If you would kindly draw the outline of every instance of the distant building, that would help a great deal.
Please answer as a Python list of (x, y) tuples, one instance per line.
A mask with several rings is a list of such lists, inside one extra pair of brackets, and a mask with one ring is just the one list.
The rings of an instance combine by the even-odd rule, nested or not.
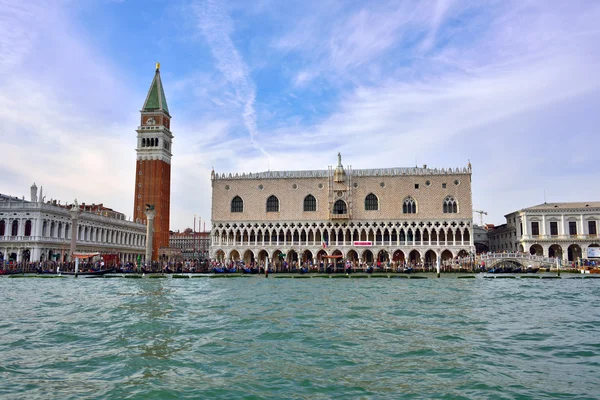
[(474, 239), (474, 243), (477, 254), (484, 253), (489, 251), (488, 229), (487, 225), (482, 226), (478, 225), (473, 225)]
[(200, 260), (209, 258), (210, 236), (210, 232), (195, 232), (190, 228), (188, 228), (182, 232), (170, 232), (170, 248), (180, 250), (183, 260)]
[(237, 174), (212, 172), (212, 236), (210, 257), (221, 260), (241, 260), (260, 263), (271, 262), (277, 266), (284, 262), (318, 262), (325, 257), (335, 256), (345, 259), (370, 263), (392, 261), (434, 264), (438, 257), (445, 260), (474, 253), (472, 217), (471, 166), (461, 168), (435, 169), (426, 167), (366, 169), (353, 170), (350, 166), (343, 167), (338, 153), (338, 165), (324, 170), (296, 171), (273, 171)]
[(565, 260), (574, 261), (583, 258), (588, 258), (588, 253), (598, 254), (593, 248), (600, 248), (600, 239), (598, 235), (598, 228), (600, 221), (600, 202), (572, 202), (568, 203), (545, 203), (510, 213), (505, 216), (507, 223), (499, 226), (488, 232), (491, 251), (517, 251), (552, 257), (559, 257)]
[[(72, 227), (72, 212), (73, 204), (61, 204), (55, 200), (46, 201), (42, 194), (38, 197), (35, 183), (31, 188), (31, 196), (30, 201), (0, 194), (0, 260), (6, 261), (25, 262), (51, 261), (64, 262), (70, 261), (70, 246)], [(77, 252), (97, 252), (105, 254), (117, 254), (122, 262), (136, 261), (138, 256), (145, 257), (146, 226), (142, 224), (126, 221), (125, 215), (102, 205), (82, 203), (76, 206), (80, 213), (77, 226)]]
[(509, 252), (519, 251), (519, 247), (518, 240), (516, 236), (516, 231), (514, 227), (507, 224), (502, 224), (492, 227), (488, 232), (488, 236), (489, 250), (493, 252), (500, 252), (504, 251)]

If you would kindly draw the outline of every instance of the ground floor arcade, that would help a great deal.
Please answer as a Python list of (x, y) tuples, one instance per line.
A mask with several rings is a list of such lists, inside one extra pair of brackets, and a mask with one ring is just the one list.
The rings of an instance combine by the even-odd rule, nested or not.
[(269, 264), (278, 271), (299, 266), (322, 266), (322, 263), (351, 263), (354, 267), (383, 265), (387, 267), (406, 266), (418, 266), (434, 268), (439, 257), (442, 264), (451, 264), (458, 258), (466, 258), (473, 255), (473, 250), (469, 247), (425, 248), (381, 246), (377, 247), (354, 247), (344, 248), (334, 247), (330, 248), (316, 247), (303, 248), (293, 247), (257, 248), (239, 247), (230, 248), (214, 247), (211, 251), (211, 259), (227, 264), (241, 262), (247, 265), (262, 267)]
[[(17, 263), (26, 263), (49, 262), (64, 263), (72, 261), (70, 255), (70, 248), (68, 244), (56, 246), (58, 245), (26, 243), (12, 243), (4, 245), (0, 245), (0, 261), (6, 263), (10, 262)], [(107, 248), (104, 246), (81, 246), (77, 245), (77, 252), (88, 253), (113, 254), (118, 256), (120, 263), (135, 262), (140, 255), (143, 262), (145, 257), (145, 248), (132, 248), (128, 249), (120, 248)]]
[(596, 242), (590, 242), (588, 242), (522, 242), (519, 246), (519, 251), (523, 252), (527, 252), (533, 255), (549, 257), (556, 257), (562, 259), (563, 261), (576, 262), (579, 260), (587, 258), (588, 248), (600, 248), (600, 241)]

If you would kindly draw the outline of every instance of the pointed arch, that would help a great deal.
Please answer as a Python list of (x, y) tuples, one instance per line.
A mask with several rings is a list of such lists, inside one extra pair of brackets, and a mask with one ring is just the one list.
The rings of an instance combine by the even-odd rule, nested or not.
[(375, 210), (379, 210), (379, 201), (377, 197), (377, 196), (372, 193), (370, 193), (366, 196), (365, 201), (365, 210), (368, 211)]
[(234, 213), (239, 213), (243, 212), (244, 208), (244, 203), (241, 197), (236, 195), (231, 201), (231, 212)]
[(266, 211), (269, 212), (279, 212), (280, 208), (279, 207), (279, 201), (277, 197), (273, 195), (272, 195), (267, 199), (266, 206)]
[(348, 214), (347, 213), (347, 207), (346, 202), (340, 199), (335, 202), (333, 208), (333, 214), (338, 215)]
[(417, 210), (416, 203), (415, 199), (410, 196), (409, 196), (403, 200), (403, 213), (406, 214), (416, 214)]
[(448, 196), (444, 199), (443, 206), (443, 213), (458, 213), (458, 204), (456, 200), (452, 196)]
[(317, 206), (316, 199), (313, 195), (309, 194), (304, 199), (303, 209), (305, 212), (309, 212), (316, 211)]

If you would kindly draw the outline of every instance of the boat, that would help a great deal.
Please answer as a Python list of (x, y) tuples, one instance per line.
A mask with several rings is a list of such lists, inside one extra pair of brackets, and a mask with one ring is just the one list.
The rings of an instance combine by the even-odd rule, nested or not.
[(25, 273), (21, 270), (19, 268), (18, 270), (6, 269), (1, 269), (0, 271), (0, 275), (12, 275), (21, 274)]
[(61, 271), (60, 274), (65, 275), (89, 276), (101, 276), (110, 273), (114, 272), (116, 270), (113, 268), (109, 269), (99, 270), (95, 271), (93, 270), (82, 272), (81, 271), (76, 273), (74, 272), (67, 272)]
[(579, 270), (581, 274), (600, 274), (600, 269), (595, 267), (580, 267)]
[(226, 268), (214, 267), (213, 269), (213, 273), (218, 274), (236, 273), (237, 272), (235, 267), (231, 268)]

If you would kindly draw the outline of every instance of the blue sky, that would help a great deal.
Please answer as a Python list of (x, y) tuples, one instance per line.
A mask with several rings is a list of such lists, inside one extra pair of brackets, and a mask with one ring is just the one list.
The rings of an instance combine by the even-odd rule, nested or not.
[(12, 1), (0, 0), (0, 111), (2, 135), (1, 193), (26, 196), (32, 183), (43, 186), (46, 200), (101, 202), (130, 216), (133, 208), (136, 132), (141, 108), (154, 73), (154, 63), (159, 60), (174, 133), (171, 199), (171, 229), (192, 227), (194, 214), (210, 222), (210, 172), (255, 172), (267, 170), (326, 169), (341, 151), (344, 163), (357, 168), (427, 166), (442, 168), (473, 165), (473, 205), (488, 212), (484, 222), (500, 224), (511, 211), (547, 202), (600, 200), (598, 157), (600, 145), (600, 1), (491, 0), (486, 2), (461, 0), (402, 1), (270, 0), (246, 1), (199, 0), (195, 1)]

